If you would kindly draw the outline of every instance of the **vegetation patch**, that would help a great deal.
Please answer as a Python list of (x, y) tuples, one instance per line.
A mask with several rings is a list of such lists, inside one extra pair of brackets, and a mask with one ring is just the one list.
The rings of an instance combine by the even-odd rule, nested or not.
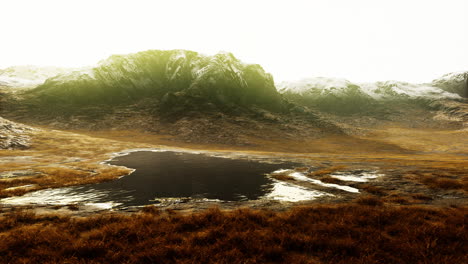
[(14, 211), (0, 216), (0, 262), (5, 263), (206, 263), (276, 263), (280, 262), (305, 263), (464, 263), (466, 259), (465, 251), (466, 239), (465, 233), (466, 208), (453, 208), (431, 209), (405, 206), (401, 207), (349, 205), (335, 206), (299, 207), (283, 212), (243, 209), (228, 211), (212, 209), (200, 213), (182, 214), (173, 211), (160, 211), (153, 207), (132, 215), (108, 214), (90, 217), (73, 218), (57, 215), (36, 215), (26, 211)]

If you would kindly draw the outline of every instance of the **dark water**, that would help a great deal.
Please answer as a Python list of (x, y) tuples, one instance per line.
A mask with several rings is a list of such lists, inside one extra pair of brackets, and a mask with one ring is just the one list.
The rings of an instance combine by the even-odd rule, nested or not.
[(272, 181), (264, 175), (282, 168), (291, 168), (300, 164), (281, 162), (274, 164), (244, 159), (232, 159), (207, 156), (208, 155), (176, 152), (157, 152), (141, 151), (130, 153), (129, 155), (117, 157), (108, 163), (115, 165), (122, 165), (137, 170), (130, 175), (113, 181), (72, 188), (73, 194), (93, 194), (89, 202), (99, 203), (110, 202), (121, 203), (121, 206), (131, 206), (151, 204), (153, 200), (164, 198), (174, 198), (183, 197), (216, 199), (228, 201), (234, 201), (258, 199), (270, 192), (273, 185)]

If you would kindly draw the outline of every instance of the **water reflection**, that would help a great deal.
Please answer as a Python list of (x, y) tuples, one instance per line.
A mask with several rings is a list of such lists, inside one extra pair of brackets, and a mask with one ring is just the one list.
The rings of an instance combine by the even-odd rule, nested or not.
[[(286, 187), (264, 175), (282, 168), (291, 168), (301, 164), (290, 162), (272, 162), (244, 159), (235, 159), (216, 157), (200, 154), (166, 151), (153, 152), (149, 151), (139, 151), (115, 158), (108, 163), (115, 165), (120, 165), (135, 169), (131, 175), (108, 182), (75, 187), (44, 190), (27, 194), (21, 197), (15, 197), (2, 200), (3, 203), (16, 204), (65, 204), (78, 203), (111, 204), (122, 207), (145, 205), (169, 198), (213, 199), (227, 201), (257, 200), (267, 197), (278, 197), (279, 190), (287, 190), (289, 196), (283, 196), (284, 200), (290, 200), (295, 201), (302, 198), (311, 198), (311, 195), (301, 195), (307, 190), (292, 186)], [(299, 188), (294, 192), (294, 188)]]

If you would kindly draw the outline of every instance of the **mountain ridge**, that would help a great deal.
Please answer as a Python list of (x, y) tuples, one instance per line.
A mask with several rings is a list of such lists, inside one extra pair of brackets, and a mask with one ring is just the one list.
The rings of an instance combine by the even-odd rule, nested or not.
[[(255, 136), (260, 131), (267, 131), (262, 137), (315, 137), (331, 134), (349, 134), (362, 133), (362, 127), (381, 125), (391, 122), (398, 122), (407, 127), (416, 126), (427, 128), (449, 127), (460, 130), (465, 119), (463, 101), (460, 96), (447, 90), (460, 82), (458, 75), (446, 75), (445, 79), (450, 80), (444, 89), (428, 84), (421, 85), (392, 81), (362, 84), (353, 83), (345, 79), (321, 78), (311, 78), (303, 82), (275, 84), (272, 75), (268, 73), (258, 64), (244, 64), (230, 53), (221, 53), (211, 56), (206, 56), (193, 51), (181, 50), (149, 50), (126, 55), (113, 55), (100, 62), (97, 66), (61, 74), (50, 78), (37, 87), (3, 95), (1, 115), (14, 121), (49, 126), (60, 129), (113, 130), (137, 129), (153, 133), (173, 135), (188, 141), (211, 142), (232, 142), (236, 144), (248, 144), (245, 135)], [(462, 103), (447, 104), (447, 100)], [(449, 115), (440, 115), (440, 111), (446, 111)], [(457, 117), (450, 117), (455, 112)]]

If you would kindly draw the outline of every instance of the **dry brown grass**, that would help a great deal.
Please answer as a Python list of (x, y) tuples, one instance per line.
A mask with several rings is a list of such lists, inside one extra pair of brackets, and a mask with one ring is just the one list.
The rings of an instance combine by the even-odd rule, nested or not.
[(370, 195), (366, 196), (361, 196), (355, 199), (355, 201), (357, 204), (369, 206), (381, 206), (383, 205), (383, 201), (378, 197)]
[(295, 181), (294, 177), (293, 177), (286, 173), (273, 173), (275, 174), (271, 174), (270, 177), (271, 177), (278, 180), (283, 181)]
[(442, 189), (462, 189), (464, 186), (460, 180), (456, 179), (441, 178), (428, 176), (424, 176), (426, 177), (421, 178), (421, 182), (428, 186), (429, 187), (435, 189), (439, 188)]
[[(49, 130), (38, 130), (31, 134), (32, 140), (32, 145), (31, 149), (21, 151), (17, 150), (0, 150), (0, 156), (3, 162), (0, 162), (0, 172), (5, 172), (19, 170), (32, 170), (37, 175), (21, 177), (21, 181), (6, 179), (0, 179), (0, 197), (5, 197), (24, 194), (24, 193), (41, 189), (101, 182), (117, 178), (128, 174), (131, 170), (121, 167), (104, 165), (99, 163), (108, 159), (110, 153), (134, 147), (143, 147), (142, 145), (96, 138), (78, 134), (66, 132)], [(6, 188), (15, 187), (29, 184), (35, 184), (35, 188), (9, 190), (5, 190)]]
[(412, 194), (412, 198), (418, 200), (432, 200), (432, 197), (428, 195), (421, 193), (414, 193), (416, 194)]
[(368, 184), (364, 184), (359, 187), (359, 188), (369, 193), (374, 195), (378, 195), (381, 196), (386, 194), (386, 191), (381, 187), (376, 186)]
[(294, 171), (306, 173), (311, 169), (308, 167), (297, 167), (293, 169), (296, 170)]
[(308, 176), (313, 176), (311, 177), (318, 176), (323, 176), (328, 175), (334, 172), (342, 170), (346, 168), (346, 166), (345, 166), (339, 165), (341, 166), (333, 166), (326, 168), (320, 169), (309, 173)]
[(109, 214), (84, 218), (72, 218), (55, 215), (36, 215), (21, 211), (17, 211), (3, 215), (0, 222), (0, 262), (5, 263), (340, 263), (436, 263), (440, 264), (466, 263), (466, 208), (427, 209), (415, 207), (400, 207), (344, 205), (334, 207), (328, 206), (296, 208), (285, 212), (259, 211), (243, 209), (232, 211), (223, 211), (211, 209), (201, 213), (182, 215), (174, 211), (167, 212), (148, 207), (142, 213), (131, 215), (121, 215)]
[(405, 176), (409, 179), (420, 182), (432, 189), (459, 190), (468, 191), (468, 170), (462, 169), (445, 168), (445, 169), (436, 168), (428, 169), (427, 168), (421, 170), (408, 172)]
[(339, 179), (326, 175), (326, 176), (321, 177), (320, 180), (321, 181), (325, 183), (329, 183), (336, 184), (344, 185), (345, 183), (345, 182)]
[[(129, 174), (131, 170), (124, 167), (101, 165), (101, 166), (92, 171), (62, 167), (40, 167), (35, 170), (42, 174), (31, 177), (26, 177), (22, 179), (0, 180), (0, 197), (7, 197), (19, 195), (22, 195), (28, 192), (48, 188), (52, 188), (100, 182), (114, 179), (121, 176)], [(30, 188), (22, 188), (7, 190), (7, 188), (22, 186), (25, 185), (35, 185)]]
[(413, 201), (407, 197), (403, 196), (395, 195), (393, 196), (391, 196), (385, 197), (385, 201), (391, 203), (400, 204), (404, 205), (411, 204)]

